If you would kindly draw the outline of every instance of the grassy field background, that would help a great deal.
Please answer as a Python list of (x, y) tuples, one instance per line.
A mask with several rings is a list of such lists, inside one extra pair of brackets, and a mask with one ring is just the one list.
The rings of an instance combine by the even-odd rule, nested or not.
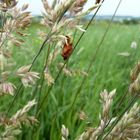
[[(48, 97), (48, 99), (45, 103), (45, 107), (43, 108), (40, 116), (39, 117), (40, 124), (32, 129), (25, 129), (21, 139), (26, 140), (32, 139), (37, 140), (49, 139), (56, 140), (61, 139), (60, 135), (61, 125), (64, 124), (69, 128), (70, 132), (70, 137), (72, 140), (76, 137), (82, 132), (84, 127), (96, 126), (99, 122), (98, 123), (99, 114), (101, 106), (100, 105), (99, 98), (100, 92), (106, 89), (110, 91), (117, 88), (117, 93), (115, 99), (113, 110), (111, 111), (115, 113), (117, 105), (123, 95), (128, 91), (128, 87), (130, 82), (130, 72), (134, 65), (140, 58), (139, 51), (140, 53), (139, 39), (140, 41), (140, 28), (138, 24), (132, 24), (128, 25), (116, 23), (113, 23), (109, 30), (101, 47), (97, 54), (96, 59), (88, 76), (76, 101), (72, 110), (68, 107), (73, 101), (77, 90), (81, 83), (83, 76), (79, 76), (69, 77), (62, 73), (59, 79), (54, 85), (52, 90)], [(102, 22), (96, 22), (91, 25), (77, 47), (70, 60), (68, 67), (72, 69), (77, 69), (86, 71), (91, 60), (94, 55), (108, 25), (108, 22), (100, 21)], [(31, 63), (36, 53), (39, 49), (42, 42), (37, 33), (38, 30), (48, 30), (36, 23), (33, 23), (27, 32), (31, 35), (26, 39), (26, 43), (23, 48), (14, 48), (14, 59), (17, 61), (16, 66), (17, 68), (21, 66), (26, 65)], [(30, 99), (32, 94), (34, 94), (33, 96), (38, 98), (39, 97), (42, 99), (47, 92), (48, 87), (46, 82), (40, 96), (39, 88), (34, 87), (33, 89), (29, 88), (23, 89), (13, 106), (11, 113), (15, 111), (24, 104)], [(46, 55), (48, 46), (46, 44), (46, 47), (37, 61), (34, 66), (33, 69), (37, 71), (41, 70), (44, 64), (44, 58)], [(60, 54), (57, 60), (52, 64), (53, 66), (51, 70), (53, 77), (56, 77), (58, 71), (54, 68), (58, 62), (64, 62)], [(78, 116), (80, 111), (84, 111), (87, 115), (89, 117), (87, 122), (81, 121)], [(4, 99), (0, 99), (1, 103), (4, 104), (10, 105), (9, 104), (13, 99), (9, 97), (4, 97)], [(130, 48), (130, 46), (133, 41), (136, 41), (138, 45), (137, 49)], [(121, 56), (117, 53), (127, 52), (131, 54), (128, 56)], [(121, 104), (118, 109), (123, 109), (127, 103), (127, 99), (125, 103)], [(10, 79), (13, 83), (17, 84), (21, 83), (19, 81), (14, 79)], [(78, 31), (75, 41), (76, 41), (80, 35)], [(79, 53), (79, 51), (82, 47), (83, 52)], [(10, 102), (4, 103), (5, 100)], [(36, 109), (31, 112), (35, 113)], [(2, 111), (5, 108), (1, 108)]]

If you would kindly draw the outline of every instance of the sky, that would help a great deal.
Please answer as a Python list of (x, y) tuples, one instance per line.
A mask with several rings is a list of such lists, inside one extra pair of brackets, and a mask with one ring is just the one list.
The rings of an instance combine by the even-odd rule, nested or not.
[[(126, 16), (135, 16), (139, 17), (140, 15), (140, 0), (122, 0), (122, 3), (117, 13), (117, 15)], [(29, 11), (31, 11), (33, 15), (40, 15), (43, 10), (43, 6), (41, 2), (41, 0), (19, 0), (19, 2), (18, 6), (20, 6), (24, 4), (24, 3), (28, 3), (30, 5), (29, 7)], [(105, 0), (105, 1), (98, 14), (99, 15), (112, 15), (114, 13), (115, 9), (116, 8), (119, 1), (120, 0)], [(88, 2), (85, 8), (87, 9), (88, 8), (93, 4), (95, 0), (88, 0)], [(47, 1), (51, 1), (53, 0), (49, 0)]]

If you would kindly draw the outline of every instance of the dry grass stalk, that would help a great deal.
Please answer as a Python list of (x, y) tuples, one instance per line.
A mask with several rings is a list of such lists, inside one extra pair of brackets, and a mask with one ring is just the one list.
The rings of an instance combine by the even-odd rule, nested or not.
[[(66, 65), (63, 69), (63, 71), (66, 76), (71, 76), (69, 77), (74, 76), (89, 76), (87, 75), (89, 74), (84, 71), (76, 69), (77, 70), (69, 69)], [(57, 66), (59, 70), (63, 67), (64, 63), (59, 63), (58, 66)]]
[(118, 123), (113, 129), (106, 139), (111, 140), (124, 140), (131, 139), (129, 140), (139, 139), (140, 137), (140, 105), (139, 107), (138, 103), (135, 103), (133, 107), (129, 110), (131, 111), (126, 112), (123, 116), (122, 118)]
[(4, 12), (8, 11), (7, 10), (12, 8), (16, 6), (17, 2), (16, 0), (0, 0), (0, 10), (2, 10)]
[(62, 125), (61, 132), (62, 136), (62, 140), (68, 140), (69, 132), (68, 128), (65, 127), (65, 125)]
[(0, 96), (4, 95), (8, 95), (6, 94), (11, 95), (12, 95), (13, 97), (14, 93), (15, 88), (16, 89), (15, 85), (9, 82), (3, 82), (5, 83), (0, 83)]
[[(16, 8), (17, 1), (15, 0), (0, 0), (0, 8), (2, 16), (2, 26), (0, 30), (0, 82), (0, 96), (8, 94), (13, 95), (16, 88), (14, 84), (8, 81), (10, 75), (11, 77), (14, 76), (14, 77), (19, 76), (22, 78), (22, 81), (25, 86), (36, 83), (35, 82), (35, 78), (36, 79), (40, 78), (38, 76), (39, 74), (35, 72), (28, 72), (29, 68), (28, 66), (23, 67), (18, 70), (16, 74), (15, 73), (11, 71), (12, 67), (11, 62), (13, 56), (12, 55), (12, 47), (16, 46), (20, 46), (24, 43), (24, 39), (23, 38), (28, 35), (24, 30), (25, 29), (30, 25), (31, 21), (31, 16), (30, 12), (27, 12), (28, 5), (26, 4), (24, 5), (20, 8)], [(0, 134), (0, 139), (5, 140), (15, 140), (17, 136), (21, 133), (21, 128), (22, 124), (24, 124), (30, 126), (38, 122), (34, 116), (29, 116), (28, 113), (31, 109), (36, 103), (35, 99), (27, 103), (28, 104), (21, 109), (14, 115), (10, 118), (9, 118), (5, 115), (1, 116), (0, 119), (0, 123), (1, 129), (2, 127), (4, 131)]]
[(22, 131), (18, 128), (13, 126), (6, 126), (5, 128), (5, 132), (2, 133), (0, 137), (1, 140), (17, 140), (16, 136), (17, 137)]
[(26, 65), (28, 66), (23, 66), (17, 70), (17, 74), (20, 78), (21, 76), (21, 80), (23, 84), (25, 87), (30, 86), (35, 84), (37, 79), (39, 79), (39, 73), (33, 71), (29, 71), (31, 65)]
[(140, 62), (138, 62), (134, 69), (131, 71), (131, 80), (132, 82), (130, 86), (129, 90), (132, 95), (136, 94), (140, 94)]
[[(102, 106), (102, 114), (100, 116), (100, 123), (98, 127), (96, 128), (91, 128), (86, 131), (82, 133), (78, 140), (97, 140), (98, 136), (102, 133), (105, 127), (108, 123), (110, 119), (110, 111), (113, 100), (113, 98), (116, 92), (116, 90), (114, 90), (109, 93), (105, 90), (100, 94)], [(112, 119), (111, 124), (112, 122), (115, 119)]]
[(21, 125), (21, 123), (25, 123), (26, 125), (29, 124), (27, 125), (34, 123), (36, 123), (38, 121), (34, 118), (36, 117), (30, 116), (29, 115), (28, 117), (27, 112), (29, 112), (29, 110), (32, 110), (30, 109), (38, 103), (34, 100), (30, 101), (26, 104), (28, 105), (26, 105), (15, 114), (10, 118), (10, 121), (14, 122), (14, 125)]
[[(130, 110), (125, 110), (127, 111), (123, 114), (122, 115), (121, 119), (117, 122), (111, 131), (108, 132), (104, 130), (107, 127), (111, 128), (110, 127), (112, 124), (117, 118), (111, 118), (110, 115), (110, 108), (113, 101), (113, 97), (115, 94), (115, 90), (109, 94), (105, 91), (101, 93), (101, 102), (103, 105), (103, 111), (100, 118), (101, 121), (99, 126), (96, 128), (90, 129), (82, 133), (80, 137), (78, 138), (81, 140), (94, 140), (101, 139), (100, 135), (101, 136), (107, 140), (125, 140), (130, 139), (128, 140), (136, 139), (140, 139), (140, 122), (139, 124), (140, 118), (140, 107), (136, 101), (132, 108), (129, 107)], [(137, 64), (133, 70), (131, 72), (131, 80), (132, 82), (130, 86), (130, 90), (129, 90), (133, 97), (135, 95), (133, 94), (139, 95), (140, 91), (140, 63), (137, 63)], [(107, 136), (106, 134), (107, 132)]]
[[(2, 10), (2, 14), (4, 15), (3, 19), (2, 24), (0, 35), (1, 36), (0, 41), (0, 68), (1, 66), (0, 85), (1, 95), (7, 94), (14, 95), (14, 91), (15, 87), (14, 84), (8, 81), (8, 76), (10, 75), (4, 76), (3, 73), (4, 73), (8, 70), (11, 75), (16, 76), (14, 72), (10, 71), (13, 67), (12, 62), (13, 64), (16, 62), (13, 62), (12, 57), (12, 47), (15, 46), (20, 46), (24, 43), (23, 38), (23, 37), (28, 35), (22, 30), (28, 27), (28, 26), (31, 22), (31, 16), (29, 12), (25, 12), (28, 7), (28, 5), (23, 5), (23, 7), (21, 8), (16, 8), (17, 1), (15, 0), (3, 0), (1, 1), (0, 2), (0, 9)], [(35, 73), (30, 73), (28, 76), (28, 80), (29, 78), (32, 84), (34, 82), (32, 77), (37, 77), (37, 74)], [(27, 76), (26, 79), (22, 80), (25, 82), (23, 83), (27, 83)]]
[(28, 126), (32, 126), (34, 124), (38, 123), (38, 122), (34, 116), (28, 116), (27, 114), (31, 109), (32, 107), (36, 105), (36, 101), (35, 100), (31, 100), (33, 101), (30, 101), (21, 109), (9, 119), (10, 118), (6, 118), (6, 116), (1, 117), (0, 121), (0, 125), (3, 125), (4, 126), (4, 130), (6, 130), (0, 134), (0, 139), (5, 140), (12, 140), (12, 139), (16, 140), (16, 138), (22, 131), (21, 132), (22, 128), (22, 124), (24, 124)]
[(44, 71), (44, 76), (47, 81), (48, 86), (52, 86), (50, 85), (54, 84), (54, 80), (48, 69), (48, 67), (46, 67)]

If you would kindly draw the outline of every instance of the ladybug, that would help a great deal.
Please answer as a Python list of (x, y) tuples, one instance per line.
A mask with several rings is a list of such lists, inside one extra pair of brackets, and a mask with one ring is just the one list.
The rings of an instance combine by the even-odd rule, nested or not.
[(73, 51), (73, 45), (70, 40), (70, 37), (68, 36), (66, 36), (67, 41), (65, 42), (63, 47), (62, 50), (62, 54), (61, 54), (64, 60), (67, 60), (69, 58)]

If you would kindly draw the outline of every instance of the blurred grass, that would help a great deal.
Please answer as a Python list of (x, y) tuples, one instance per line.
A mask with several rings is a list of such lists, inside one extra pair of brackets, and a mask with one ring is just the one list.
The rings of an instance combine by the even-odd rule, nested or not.
[[(90, 126), (98, 124), (98, 121), (100, 109), (99, 96), (100, 92), (105, 89), (109, 90), (117, 89), (117, 94), (115, 98), (114, 107), (114, 113), (115, 111), (115, 106), (119, 101), (122, 96), (127, 92), (130, 81), (129, 75), (131, 70), (135, 64), (139, 59), (140, 47), (138, 43), (138, 49), (132, 49), (130, 46), (132, 41), (139, 42), (139, 36), (140, 30), (139, 25), (128, 25), (113, 23), (98, 53), (95, 61), (80, 94), (72, 111), (67, 108), (72, 102), (75, 96), (75, 94), (82, 80), (82, 76), (68, 77), (62, 73), (60, 77), (57, 82), (54, 86), (46, 102), (47, 108), (43, 108), (43, 109), (39, 118), (40, 125), (34, 128), (33, 130), (25, 128), (22, 136), (21, 137), (26, 140), (31, 139), (38, 140), (47, 139), (56, 140), (60, 139), (60, 130), (63, 123), (69, 128), (71, 136), (69, 138), (73, 140), (77, 136), (83, 131), (84, 126)], [(108, 25), (108, 22), (96, 22), (91, 25), (80, 43), (71, 58), (67, 66), (73, 69), (86, 70), (95, 52)], [(14, 48), (14, 58), (17, 63), (16, 66), (17, 68), (21, 66), (26, 65), (31, 63), (33, 58), (39, 49), (42, 42), (39, 38), (37, 32), (40, 28), (40, 30), (48, 30), (46, 28), (39, 25), (35, 23), (28, 29), (29, 37), (25, 38), (26, 42), (23, 48)], [(13, 106), (12, 111), (15, 111), (30, 99), (31, 95), (36, 91), (34, 96), (38, 97), (38, 90), (34, 89), (29, 88), (23, 89), (18, 98)], [(47, 52), (47, 44), (46, 47), (39, 58), (35, 64), (33, 68), (37, 71), (41, 71), (44, 64), (44, 58)], [(78, 120), (78, 112), (83, 111), (88, 115), (90, 124)], [(46, 93), (48, 88), (45, 83), (41, 94), (41, 98)], [(122, 52), (127, 52), (131, 55), (127, 57), (117, 55)], [(60, 54), (57, 61), (53, 64), (54, 66), (59, 62), (64, 62)], [(56, 69), (50, 69), (54, 77), (57, 75)], [(12, 79), (16, 85), (20, 83), (19, 80)], [(11, 101), (8, 96), (2, 101), (3, 105), (5, 100)], [(82, 47), (83, 51), (79, 54), (77, 54)], [(118, 108), (121, 109), (126, 104), (123, 104)], [(80, 35), (79, 31), (76, 37), (77, 39)]]

